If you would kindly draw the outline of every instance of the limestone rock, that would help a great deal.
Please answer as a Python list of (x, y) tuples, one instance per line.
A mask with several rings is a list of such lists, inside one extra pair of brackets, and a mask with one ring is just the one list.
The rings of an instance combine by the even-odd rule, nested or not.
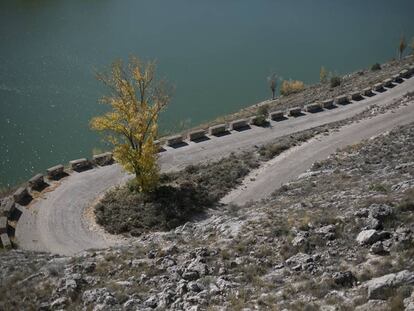
[(359, 244), (362, 245), (370, 245), (378, 241), (379, 240), (379, 236), (377, 231), (373, 229), (369, 229), (371, 230), (364, 230), (359, 233), (356, 239)]
[(384, 204), (372, 204), (369, 208), (369, 212), (370, 216), (374, 218), (380, 220), (378, 221), (383, 221), (389, 217), (393, 215), (394, 211), (392, 207), (388, 205)]
[(384, 300), (388, 298), (392, 294), (393, 290), (403, 285), (414, 285), (414, 273), (407, 270), (404, 270), (397, 273), (393, 273), (385, 275), (384, 276), (372, 279), (364, 284), (368, 289), (368, 299), (377, 299)]

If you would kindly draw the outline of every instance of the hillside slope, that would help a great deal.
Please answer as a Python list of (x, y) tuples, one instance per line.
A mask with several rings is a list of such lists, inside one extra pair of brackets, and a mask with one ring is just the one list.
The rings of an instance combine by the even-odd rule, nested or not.
[(93, 252), (86, 252), (74, 257), (62, 257), (14, 250), (1, 255), (1, 297), (0, 308), (5, 310), (38, 308), (55, 310), (64, 308), (68, 310), (194, 310), (321, 310), (398, 310), (413, 310), (414, 261), (414, 122), (359, 144), (346, 147), (325, 160), (314, 164), (312, 170), (297, 180), (280, 188), (267, 200), (241, 207), (225, 206), (212, 212), (211, 217), (188, 223), (169, 232), (148, 234), (136, 240), (132, 245)]

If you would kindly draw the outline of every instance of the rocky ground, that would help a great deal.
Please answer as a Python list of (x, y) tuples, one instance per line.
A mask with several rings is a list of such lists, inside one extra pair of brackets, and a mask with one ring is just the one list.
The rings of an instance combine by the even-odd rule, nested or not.
[[(1, 253), (0, 268), (0, 310), (247, 310), (379, 310), (414, 310), (414, 123), (337, 152), (328, 159), (314, 164), (312, 169), (297, 180), (278, 189), (271, 198), (244, 206), (220, 206), (210, 210), (202, 217), (166, 232), (143, 234), (130, 245), (104, 250), (86, 252), (73, 257), (62, 257), (16, 250)], [(372, 108), (367, 114), (382, 112)]]

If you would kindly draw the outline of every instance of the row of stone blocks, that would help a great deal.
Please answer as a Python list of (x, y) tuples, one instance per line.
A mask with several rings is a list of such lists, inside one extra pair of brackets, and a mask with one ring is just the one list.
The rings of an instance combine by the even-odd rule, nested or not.
[[(347, 104), (350, 100), (356, 101), (361, 100), (365, 96), (370, 96), (374, 95), (373, 91), (380, 92), (384, 90), (384, 87), (392, 87), (394, 82), (401, 83), (403, 78), (408, 78), (414, 74), (414, 66), (412, 66), (407, 69), (402, 70), (399, 74), (394, 75), (393, 78), (386, 79), (381, 83), (377, 83), (372, 87), (368, 87), (360, 91), (352, 92), (348, 97), (347, 95), (339, 96), (334, 99), (330, 99), (306, 105), (304, 109), (305, 111), (314, 113), (325, 109), (333, 108), (337, 104), (342, 105)], [(257, 117), (255, 116), (250, 118), (250, 120), (244, 119), (233, 121), (228, 125), (226, 124), (219, 124), (211, 127), (207, 130), (201, 129), (196, 130), (189, 133), (187, 138), (191, 141), (197, 141), (203, 139), (207, 134), (215, 136), (219, 136), (231, 130), (236, 130), (247, 127), (252, 124), (254, 124)], [(184, 143), (185, 137), (182, 135), (175, 135), (166, 139), (166, 146), (176, 146)], [(281, 120), (285, 118), (285, 111), (279, 110), (268, 113), (271, 120)], [(302, 115), (302, 109), (299, 107), (292, 107), (287, 112), (287, 116), (298, 116)], [(162, 149), (161, 142), (157, 141), (158, 148)]]
[[(203, 129), (198, 129), (190, 132), (187, 136), (188, 140), (192, 141), (196, 141), (203, 140), (207, 134), (215, 136), (225, 135), (229, 130), (239, 130), (243, 129), (248, 128), (251, 123), (246, 119), (240, 119), (231, 122), (230, 124), (219, 124), (211, 127), (207, 130)], [(186, 137), (182, 135), (177, 135), (166, 138), (166, 146), (174, 146), (178, 145), (183, 144)], [(159, 149), (162, 148), (160, 141), (155, 141)]]
[[(1, 202), (0, 209), (0, 240), (4, 248), (11, 248), (12, 245), (9, 237), (7, 233), (8, 229), (8, 220), (16, 209), (16, 204), (25, 205), (32, 199), (29, 189), (39, 191), (43, 189), (47, 186), (43, 174), (37, 174), (28, 180), (28, 187), (23, 186), (18, 188), (11, 197)], [(92, 161), (85, 158), (74, 160), (69, 162), (70, 168), (75, 171), (82, 171), (90, 168), (94, 165), (104, 166), (113, 163), (113, 156), (111, 152), (106, 152), (98, 155), (94, 155)], [(61, 164), (51, 167), (46, 170), (47, 178), (51, 180), (55, 180), (66, 174), (64, 166)]]
[[(69, 162), (70, 168), (76, 171), (82, 171), (86, 169), (90, 168), (94, 165), (104, 166), (112, 163), (113, 161), (112, 152), (108, 152), (93, 156), (92, 162), (85, 158), (74, 160)], [(61, 164), (51, 167), (46, 170), (46, 174), (47, 178), (51, 180), (55, 180), (62, 176), (66, 175), (64, 166)], [(29, 188), (33, 190), (40, 190), (44, 188), (46, 184), (43, 174), (37, 174), (28, 180), (28, 184)], [(29, 190), (27, 187), (20, 187), (14, 192), (13, 197), (14, 201), (20, 204), (25, 201), (26, 198), (30, 197)]]

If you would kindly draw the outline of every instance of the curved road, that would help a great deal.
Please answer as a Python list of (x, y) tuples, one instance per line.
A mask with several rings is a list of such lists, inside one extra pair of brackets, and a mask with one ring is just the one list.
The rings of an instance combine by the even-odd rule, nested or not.
[[(86, 249), (107, 247), (116, 243), (123, 243), (121, 239), (109, 236), (98, 231), (91, 229), (83, 216), (86, 208), (92, 205), (97, 198), (110, 188), (124, 182), (128, 177), (117, 164), (109, 166), (96, 168), (82, 173), (74, 173), (49, 188), (55, 190), (46, 190), (27, 207), (22, 208), (22, 214), (16, 228), (16, 240), (20, 247), (24, 249), (43, 251), (67, 255), (71, 255)], [(414, 77), (381, 94), (334, 109), (277, 122), (271, 122), (271, 128), (253, 127), (249, 130), (238, 132), (234, 131), (229, 135), (218, 138), (212, 137), (206, 141), (198, 143), (191, 142), (186, 146), (174, 149), (167, 146), (166, 151), (160, 154), (159, 162), (162, 170), (167, 171), (180, 169), (188, 165), (211, 160), (216, 160), (234, 151), (239, 151), (272, 141), (276, 138), (350, 117), (363, 111), (371, 104), (383, 105), (400, 98), (409, 91), (414, 91)], [(294, 173), (285, 175), (276, 182), (283, 183), (303, 172), (309, 167), (309, 161), (325, 156), (346, 142), (332, 138), (329, 142), (329, 147), (324, 154), (313, 153), (308, 162), (304, 161), (300, 162), (291, 157), (283, 164), (287, 167), (294, 167)], [(344, 137), (357, 137), (357, 133), (368, 126), (375, 133), (383, 131), (399, 124), (403, 120), (390, 116), (386, 124), (380, 117), (373, 118), (369, 124), (361, 127), (356, 127), (345, 132)], [(413, 120), (413, 105), (409, 105), (403, 113), (409, 119)], [(371, 135), (369, 131), (365, 131), (366, 135)], [(273, 190), (279, 184), (273, 184)], [(237, 202), (237, 198), (230, 200)]]
[(290, 181), (297, 177), (311, 167), (314, 162), (326, 158), (340, 148), (357, 143), (364, 139), (372, 137), (387, 131), (398, 125), (402, 125), (414, 122), (414, 102), (410, 102), (407, 106), (400, 108), (395, 111), (381, 115), (342, 127), (338, 132), (334, 132), (327, 136), (320, 135), (317, 139), (313, 139), (299, 146), (293, 148), (264, 164), (263, 167), (251, 172), (245, 179), (243, 184), (226, 195), (222, 200), (223, 203), (244, 204), (250, 201), (256, 201), (268, 196), (279, 187), (285, 183)]

